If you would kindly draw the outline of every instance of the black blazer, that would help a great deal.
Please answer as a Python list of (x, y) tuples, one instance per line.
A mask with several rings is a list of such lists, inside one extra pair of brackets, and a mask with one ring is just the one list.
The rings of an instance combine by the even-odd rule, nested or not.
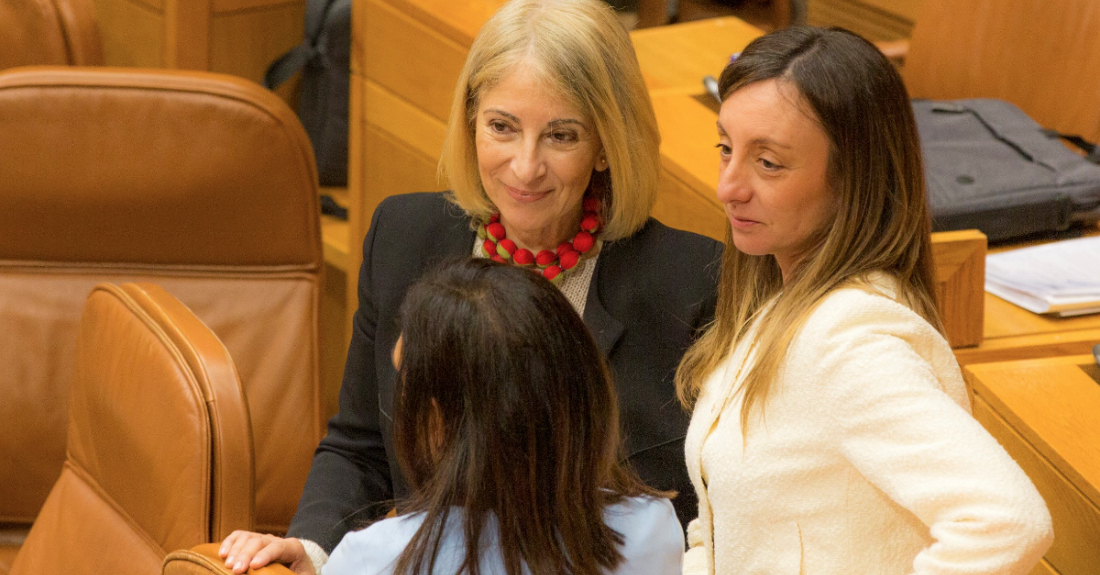
[[(395, 317), (407, 289), (426, 269), (444, 259), (471, 255), (475, 237), (468, 217), (440, 193), (420, 193), (389, 197), (376, 208), (365, 242), (359, 280), (359, 307), (353, 319), (353, 333), (340, 394), (338, 414), (329, 422), (328, 433), (316, 451), (309, 477), (288, 535), (314, 541), (329, 553), (346, 533), (387, 512), (395, 498), (407, 496), (407, 487), (394, 457), (391, 412), (396, 374), (390, 358), (399, 333)], [(684, 440), (689, 418), (676, 399), (672, 377), (684, 352), (714, 313), (721, 244), (712, 239), (667, 227), (652, 219), (630, 238), (604, 243), (592, 280), (583, 318), (609, 362), (620, 400), (625, 450), (633, 467), (647, 484), (660, 489), (680, 492), (673, 504), (683, 525), (697, 516), (696, 497), (685, 467)]]

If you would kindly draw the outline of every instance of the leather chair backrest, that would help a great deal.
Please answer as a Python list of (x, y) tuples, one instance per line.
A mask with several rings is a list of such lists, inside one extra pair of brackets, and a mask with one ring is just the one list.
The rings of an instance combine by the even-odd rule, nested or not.
[(103, 65), (104, 61), (102, 41), (97, 20), (95, 0), (53, 0), (61, 27), (65, 35), (68, 55), (70, 65), (81, 66), (96, 66)]
[(903, 71), (911, 97), (945, 99), (980, 97), (1000, 98), (1012, 102), (1045, 127), (1083, 136), (1094, 141), (1100, 138), (1100, 83), (1094, 70), (1100, 69), (1100, 2), (1093, 0), (1020, 0), (1008, 3), (998, 0), (922, 0)]
[[(200, 545), (190, 549), (184, 549), (171, 552), (165, 558), (163, 564), (162, 575), (232, 575), (232, 571), (227, 569), (218, 554), (219, 543)], [(262, 568), (249, 570), (247, 575), (294, 575), (291, 570), (280, 564), (270, 564)]]
[(256, 522), (259, 529), (278, 531), (289, 525), (323, 428), (319, 397), (318, 320), (322, 261), (316, 173), (309, 141), (296, 116), (277, 96), (245, 80), (211, 73), (129, 69), (23, 68), (0, 73), (0, 289), (0, 426), (0, 522), (32, 522), (63, 463), (68, 393), (78, 320), (85, 295), (99, 282), (156, 282), (191, 308), (224, 342), (237, 365), (250, 405), (256, 449)]
[(103, 61), (102, 48), (93, 0), (0, 0), (0, 69), (28, 65), (73, 65), (88, 66), (101, 65)]
[(79, 574), (154, 574), (169, 551), (224, 537), (234, 529), (247, 529), (251, 525), (252, 441), (246, 400), (229, 353), (215, 335), (179, 301), (155, 285), (98, 285), (87, 298), (79, 331), (72, 384), (65, 465), (12, 568), (12, 575), (56, 573)]

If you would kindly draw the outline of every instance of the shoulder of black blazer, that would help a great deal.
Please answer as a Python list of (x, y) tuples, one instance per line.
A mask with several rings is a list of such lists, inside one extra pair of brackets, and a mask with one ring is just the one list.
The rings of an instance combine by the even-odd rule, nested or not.
[[(619, 316), (627, 312), (627, 295), (636, 294), (652, 301), (658, 301), (679, 313), (687, 314), (698, 309), (707, 322), (712, 316), (723, 244), (705, 236), (668, 227), (651, 217), (640, 230), (627, 238), (605, 243), (597, 263), (583, 317), (603, 352), (609, 355), (625, 329)], [(372, 226), (373, 246), (365, 246), (376, 258), (385, 254), (400, 254), (400, 261), (384, 262), (373, 273), (388, 275), (397, 282), (386, 284), (404, 289), (431, 265), (452, 257), (462, 257), (472, 254), (475, 235), (467, 215), (446, 197), (446, 192), (423, 192), (392, 196), (385, 199), (376, 210)]]

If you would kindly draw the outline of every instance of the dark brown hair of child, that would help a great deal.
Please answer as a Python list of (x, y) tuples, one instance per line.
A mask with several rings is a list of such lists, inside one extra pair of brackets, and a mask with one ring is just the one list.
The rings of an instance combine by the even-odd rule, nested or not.
[(395, 400), (394, 436), (396, 456), (414, 494), (401, 512), (424, 513), (425, 520), (397, 561), (395, 574), (434, 573), (444, 529), (454, 508), (462, 507), (466, 558), (456, 573), (479, 575), (483, 533), (494, 518), (499, 527), (499, 551), (508, 575), (521, 575), (525, 566), (532, 575), (597, 575), (620, 564), (622, 536), (604, 524), (603, 509), (625, 497), (657, 493), (643, 485), (621, 462), (617, 397), (602, 355), (580, 317), (556, 287), (531, 271), (482, 259), (470, 259), (445, 264), (423, 278), (409, 290), (401, 312), (402, 351), (399, 368), (400, 389)]

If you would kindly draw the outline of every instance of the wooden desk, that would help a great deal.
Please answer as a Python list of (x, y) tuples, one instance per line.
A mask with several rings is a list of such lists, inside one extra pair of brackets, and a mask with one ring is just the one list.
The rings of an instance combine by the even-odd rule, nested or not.
[(631, 35), (640, 66), (647, 85), (653, 93), (668, 89), (697, 92), (702, 90), (702, 78), (707, 75), (718, 76), (729, 61), (731, 55), (742, 50), (750, 41), (762, 35), (762, 31), (737, 18), (727, 17), (633, 31)]
[[(1100, 314), (1095, 314), (1070, 318), (1062, 318), (1035, 314), (990, 294), (985, 294), (985, 337), (983, 343), (975, 348), (957, 351), (956, 356), (962, 364), (1071, 355), (1090, 353), (1092, 346), (1100, 342)], [(993, 252), (1017, 249), (1023, 245), (994, 247)], [(1086, 235), (1100, 235), (1100, 225), (1087, 230)]]
[(964, 367), (964, 373), (973, 395), (974, 415), (1024, 469), (1045, 499), (1054, 521), (1055, 541), (1045, 557), (1045, 570), (1035, 570), (1032, 575), (1051, 573), (1064, 575), (1093, 574), (1100, 563), (1100, 416), (1100, 372), (1090, 355), (971, 365)]

